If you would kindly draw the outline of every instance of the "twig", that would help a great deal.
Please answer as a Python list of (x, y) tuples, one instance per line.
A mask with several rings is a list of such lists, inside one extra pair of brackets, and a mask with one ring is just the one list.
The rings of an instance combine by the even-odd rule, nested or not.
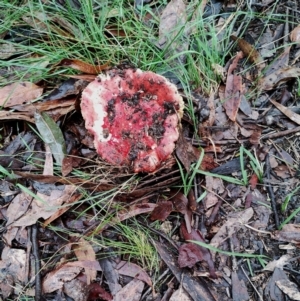
[(42, 295), (41, 276), (41, 267), (39, 250), (38, 241), (37, 235), (38, 233), (37, 225), (36, 224), (32, 226), (32, 233), (31, 237), (32, 243), (32, 249), (35, 260), (35, 301), (41, 301), (42, 299)]
[[(277, 229), (279, 229), (280, 224), (279, 221), (278, 213), (277, 211), (275, 197), (272, 186), (270, 184), (266, 184), (267, 188), (271, 201), (271, 204), (274, 215), (275, 223)], [(271, 168), (270, 164), (269, 153), (266, 158), (266, 169), (267, 179), (270, 180), (271, 178), (270, 174)]]
[[(32, 243), (30, 239), (29, 240), (28, 238), (27, 245), (26, 256), (25, 271), (25, 275), (26, 277), (24, 282), (27, 283), (29, 282), (30, 260), (31, 251), (32, 247)], [(27, 230), (27, 234), (29, 238), (31, 237), (31, 232), (32, 228), (30, 227), (28, 227)]]
[(241, 268), (245, 276), (248, 280), (251, 285), (257, 294), (259, 298), (260, 301), (264, 301), (262, 297), (256, 288), (253, 284), (251, 280), (250, 280), (243, 267), (242, 265)]
[(297, 127), (296, 127), (292, 129), (287, 130), (278, 132), (276, 133), (268, 134), (264, 136), (261, 137), (262, 140), (270, 139), (275, 138), (286, 136), (291, 134), (296, 133), (300, 131), (300, 126), (299, 126)]

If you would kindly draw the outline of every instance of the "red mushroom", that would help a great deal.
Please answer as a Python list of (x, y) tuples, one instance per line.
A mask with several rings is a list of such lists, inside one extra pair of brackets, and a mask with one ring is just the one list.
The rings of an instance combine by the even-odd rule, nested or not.
[(144, 72), (139, 69), (130, 68), (126, 69), (114, 68), (101, 74), (83, 90), (81, 107), (86, 129), (94, 135), (94, 144), (98, 154), (105, 160), (114, 165), (131, 167), (134, 172), (152, 172), (158, 169), (161, 165), (172, 153), (175, 147), (175, 143), (179, 137), (178, 126), (183, 113), (183, 101), (177, 90), (176, 86), (162, 76), (149, 71)]

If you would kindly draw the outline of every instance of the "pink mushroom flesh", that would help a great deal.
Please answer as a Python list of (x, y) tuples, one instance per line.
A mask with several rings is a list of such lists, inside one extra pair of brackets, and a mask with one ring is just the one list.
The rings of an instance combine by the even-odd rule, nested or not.
[(159, 168), (162, 162), (166, 160), (172, 153), (179, 135), (178, 128), (183, 109), (183, 102), (175, 86), (163, 77), (152, 72), (144, 72), (138, 69), (120, 69), (114, 68), (99, 76), (84, 89), (82, 96), (81, 108), (87, 130), (94, 134), (94, 144), (99, 155), (113, 165), (129, 166), (133, 167), (134, 172), (152, 172)]

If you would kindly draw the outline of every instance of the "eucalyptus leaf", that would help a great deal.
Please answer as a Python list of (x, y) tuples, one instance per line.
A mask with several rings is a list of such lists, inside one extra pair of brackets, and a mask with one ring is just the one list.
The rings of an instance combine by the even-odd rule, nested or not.
[(40, 113), (36, 111), (34, 115), (36, 126), (44, 142), (49, 145), (52, 154), (57, 164), (60, 166), (62, 165), (62, 162), (66, 154), (66, 146), (64, 138), (61, 130), (55, 122), (48, 114), (44, 112)]

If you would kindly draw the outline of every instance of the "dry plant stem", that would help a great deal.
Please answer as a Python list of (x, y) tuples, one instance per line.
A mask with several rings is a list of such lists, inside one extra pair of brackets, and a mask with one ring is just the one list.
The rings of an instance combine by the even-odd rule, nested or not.
[(141, 298), (141, 300), (145, 300), (145, 298), (149, 293), (150, 295), (151, 290), (153, 290), (153, 294), (154, 294), (154, 290), (155, 284), (161, 281), (169, 272), (170, 274), (170, 270), (168, 267), (160, 276), (157, 281), (156, 283), (153, 283), (153, 288), (149, 287), (146, 291)]
[(40, 274), (41, 269), (40, 256), (39, 252), (38, 237), (37, 238), (38, 230), (37, 226), (36, 224), (32, 226), (32, 233), (31, 237), (32, 243), (32, 249), (35, 261), (35, 301), (38, 301), (42, 300), (42, 293), (41, 276), (41, 272)]
[(244, 269), (243, 270), (243, 266), (241, 266), (241, 268), (245, 276), (248, 280), (251, 285), (257, 294), (259, 298), (259, 301), (264, 301), (262, 297), (256, 288), (253, 284), (252, 282), (247, 275)]
[(296, 127), (292, 129), (287, 130), (274, 133), (265, 135), (266, 136), (261, 137), (262, 140), (270, 139), (275, 138), (286, 136), (292, 134), (299, 132), (300, 132), (300, 126)]
[[(271, 204), (274, 215), (275, 223), (277, 229), (279, 229), (280, 224), (279, 221), (278, 213), (276, 207), (276, 203), (275, 196), (273, 190), (273, 189), (269, 183), (265, 185), (267, 185), (267, 189), (271, 200)], [(268, 153), (266, 160), (266, 169), (267, 179), (270, 180), (271, 180), (271, 177), (270, 173), (271, 169), (269, 157), (269, 155)]]
[[(28, 239), (27, 244), (26, 257), (25, 274), (26, 277), (24, 282), (27, 283), (28, 283), (29, 279), (29, 274), (30, 258), (32, 246), (32, 243), (30, 239)], [(32, 228), (30, 227), (28, 227), (27, 230), (27, 236), (30, 237), (31, 237), (31, 232)]]

